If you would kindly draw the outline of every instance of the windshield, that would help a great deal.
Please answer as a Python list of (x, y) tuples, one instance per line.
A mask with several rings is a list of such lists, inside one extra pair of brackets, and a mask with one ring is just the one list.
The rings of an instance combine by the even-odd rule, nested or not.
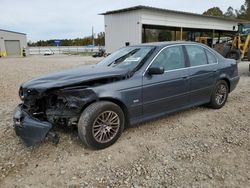
[(149, 53), (153, 48), (154, 47), (125, 47), (115, 52), (97, 64), (97, 66), (116, 67), (120, 68), (124, 68), (132, 70), (138, 66), (141, 62)]

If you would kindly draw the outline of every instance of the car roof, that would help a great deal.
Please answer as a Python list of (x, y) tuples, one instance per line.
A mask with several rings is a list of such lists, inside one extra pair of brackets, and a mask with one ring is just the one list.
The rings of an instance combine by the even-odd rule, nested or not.
[(215, 50), (206, 45), (202, 43), (189, 41), (168, 41), (166, 42), (159, 42), (149, 43), (145, 43), (138, 45), (130, 46), (133, 47), (155, 47), (159, 49), (161, 49), (168, 46), (175, 45), (194, 45), (201, 46), (206, 49), (213, 52), (213, 54), (217, 56), (217, 58), (225, 58)]
[(146, 46), (161, 47), (170, 46), (168, 45), (183, 44), (183, 45), (187, 44), (185, 45), (189, 44), (193, 44), (205, 46), (202, 44), (197, 42), (185, 41), (168, 41), (166, 42), (157, 42), (149, 43), (145, 43), (138, 45), (134, 45), (130, 47), (136, 46), (135, 47), (137, 46), (142, 47), (144, 46), (145, 48)]

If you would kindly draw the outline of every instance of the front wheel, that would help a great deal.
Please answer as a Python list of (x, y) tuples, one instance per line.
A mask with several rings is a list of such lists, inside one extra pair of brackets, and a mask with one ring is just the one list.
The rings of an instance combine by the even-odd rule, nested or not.
[(122, 133), (124, 126), (125, 121), (124, 114), (121, 108), (117, 105), (111, 102), (105, 101), (99, 101), (101, 102), (96, 102), (87, 107), (83, 112), (79, 120), (78, 125), (78, 134), (81, 140), (85, 146), (95, 149), (103, 149), (115, 143)]
[(223, 80), (221, 80), (217, 82), (215, 87), (211, 96), (211, 100), (209, 105), (211, 108), (218, 109), (222, 108), (225, 104), (227, 100), (229, 91), (229, 88), (227, 82)]

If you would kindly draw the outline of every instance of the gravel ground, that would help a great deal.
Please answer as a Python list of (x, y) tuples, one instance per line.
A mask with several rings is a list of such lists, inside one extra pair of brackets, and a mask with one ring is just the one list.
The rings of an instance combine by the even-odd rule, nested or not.
[(19, 102), (18, 94), (18, 88), (21, 83), (34, 77), (46, 73), (96, 62), (97, 60), (89, 57), (69, 56), (53, 56), (49, 57), (35, 57), (0, 59), (0, 90), (0, 187), (89, 187), (211, 187), (250, 187), (250, 78), (248, 72), (248, 63), (244, 62), (239, 65), (241, 80), (236, 90), (231, 94), (225, 107), (219, 110), (214, 110), (204, 107), (197, 107), (149, 122), (133, 128), (126, 129), (116, 144), (104, 150), (98, 151), (93, 151), (83, 148), (78, 138), (76, 129), (64, 129), (59, 131), (60, 143), (56, 146), (46, 139), (41, 145), (30, 148), (25, 147), (15, 134), (12, 128), (12, 114), (15, 107)]

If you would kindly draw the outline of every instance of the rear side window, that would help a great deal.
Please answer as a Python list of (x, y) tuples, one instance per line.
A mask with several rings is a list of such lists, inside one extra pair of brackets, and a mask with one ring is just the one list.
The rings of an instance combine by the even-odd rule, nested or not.
[(207, 50), (206, 51), (206, 52), (208, 60), (208, 64), (213, 64), (217, 63), (217, 59), (212, 53)]
[(164, 67), (164, 68), (166, 71), (179, 69), (184, 68), (185, 68), (184, 54), (183, 53), (182, 46), (175, 46), (173, 47), (169, 47), (163, 50), (156, 58), (152, 64), (152, 67)]
[(206, 54), (204, 49), (198, 46), (195, 46), (191, 45), (193, 46), (189, 45), (191, 46), (186, 46), (187, 53), (189, 58), (191, 68), (192, 66), (196, 66), (205, 65), (207, 64), (207, 59)]

